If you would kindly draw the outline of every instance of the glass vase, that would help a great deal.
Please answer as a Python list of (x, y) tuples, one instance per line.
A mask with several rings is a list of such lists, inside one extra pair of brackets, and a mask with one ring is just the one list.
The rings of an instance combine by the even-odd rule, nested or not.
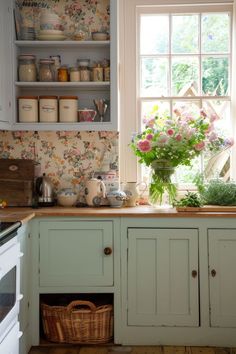
[(151, 165), (152, 170), (151, 171), (151, 178), (149, 186), (149, 203), (153, 206), (159, 208), (171, 208), (175, 199), (177, 190), (176, 185), (170, 180), (175, 171), (175, 169), (172, 165), (168, 160), (155, 160)]

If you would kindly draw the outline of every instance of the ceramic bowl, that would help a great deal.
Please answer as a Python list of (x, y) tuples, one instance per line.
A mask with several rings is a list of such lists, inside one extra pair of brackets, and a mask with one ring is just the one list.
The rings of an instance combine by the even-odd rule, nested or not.
[(96, 41), (104, 41), (108, 39), (108, 34), (105, 32), (92, 32), (92, 39)]
[(59, 205), (66, 207), (70, 207), (75, 205), (77, 201), (77, 193), (75, 192), (70, 188), (64, 188), (66, 189), (61, 189), (57, 194), (57, 200)]
[(79, 121), (82, 122), (91, 122), (95, 119), (96, 113), (96, 111), (91, 109), (82, 109), (84, 110), (80, 110), (78, 111), (79, 117)]
[(127, 198), (126, 194), (123, 191), (117, 190), (113, 191), (112, 191), (107, 194), (107, 198), (109, 203), (111, 207), (122, 207), (124, 203), (127, 199)]

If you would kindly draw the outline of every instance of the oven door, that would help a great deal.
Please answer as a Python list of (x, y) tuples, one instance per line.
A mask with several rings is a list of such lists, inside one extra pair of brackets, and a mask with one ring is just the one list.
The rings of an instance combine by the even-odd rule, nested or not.
[(11, 327), (17, 322), (17, 318), (19, 311), (19, 301), (21, 297), (19, 293), (20, 267), (20, 257), (21, 255), (19, 245), (15, 240), (16, 238), (10, 242), (7, 243), (7, 244), (0, 248), (0, 343), (8, 332)]

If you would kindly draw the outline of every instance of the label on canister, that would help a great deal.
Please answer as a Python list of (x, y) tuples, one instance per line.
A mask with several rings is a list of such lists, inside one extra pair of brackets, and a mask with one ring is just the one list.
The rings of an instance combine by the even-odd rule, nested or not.
[(40, 97), (39, 103), (40, 109), (40, 115), (39, 113), (40, 122), (46, 122), (44, 123), (53, 122), (57, 122), (58, 120), (58, 102), (57, 97), (51, 96), (52, 97), (43, 96), (45, 97)]
[(20, 97), (18, 98), (19, 118), (19, 122), (25, 123), (29, 123), (31, 122), (33, 123), (38, 122), (38, 98), (36, 97)]

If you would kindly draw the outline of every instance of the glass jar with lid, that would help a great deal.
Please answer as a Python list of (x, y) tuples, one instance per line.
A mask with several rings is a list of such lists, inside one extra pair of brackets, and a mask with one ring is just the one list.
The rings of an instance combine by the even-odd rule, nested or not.
[(61, 82), (65, 82), (69, 81), (69, 77), (68, 68), (65, 64), (64, 66), (61, 66), (58, 70), (58, 81)]
[(25, 54), (23, 55), (19, 55), (18, 58), (18, 67), (19, 81), (26, 82), (35, 82), (37, 79), (36, 61), (36, 57), (33, 55), (29, 54)]
[(39, 62), (39, 81), (45, 82), (49, 82), (54, 81), (54, 67), (55, 63), (54, 60), (46, 58), (47, 59), (40, 59)]
[(76, 67), (71, 67), (70, 70), (70, 81), (72, 82), (76, 82), (80, 81), (80, 72), (78, 68)]

